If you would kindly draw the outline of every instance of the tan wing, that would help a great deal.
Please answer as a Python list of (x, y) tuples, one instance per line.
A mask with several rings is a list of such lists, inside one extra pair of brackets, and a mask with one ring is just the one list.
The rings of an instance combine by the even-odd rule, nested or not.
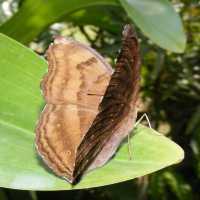
[(55, 40), (53, 45), (50, 46), (47, 52), (47, 57), (49, 65), (48, 73), (45, 76), (41, 85), (44, 97), (47, 103), (40, 117), (36, 130), (36, 146), (39, 153), (48, 166), (59, 176), (66, 178), (70, 183), (72, 180), (72, 175), (75, 163), (75, 154), (78, 146), (91, 125), (98, 112), (98, 107), (108, 85), (112, 71), (112, 69), (104, 60), (100, 55), (90, 48), (77, 42), (60, 37)]
[[(58, 104), (65, 104), (67, 103), (79, 105), (97, 109), (99, 103), (95, 102), (101, 100), (101, 97), (104, 93), (111, 75), (112, 73), (112, 69), (99, 54), (92, 49), (84, 45), (77, 42), (71, 40), (67, 40), (62, 37), (58, 37), (60, 38), (55, 39), (54, 44), (50, 46), (47, 52), (47, 57), (49, 65), (49, 69), (47, 74), (41, 84), (43, 93), (47, 103)], [(96, 95), (87, 95), (89, 94), (98, 94)]]

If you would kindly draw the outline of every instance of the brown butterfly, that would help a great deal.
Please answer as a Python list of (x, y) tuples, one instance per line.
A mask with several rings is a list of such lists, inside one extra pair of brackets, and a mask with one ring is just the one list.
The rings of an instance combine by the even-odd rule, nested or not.
[(95, 51), (87, 46), (72, 40), (61, 37), (57, 37), (54, 42), (49, 48), (47, 52), (47, 58), (49, 65), (48, 71), (41, 84), (44, 97), (46, 101), (46, 105), (40, 117), (36, 130), (36, 146), (39, 154), (47, 165), (52, 169), (55, 174), (65, 179), (71, 183), (76, 183), (85, 172), (103, 165), (112, 157), (123, 139), (127, 136), (132, 129), (137, 115), (137, 108), (136, 103), (138, 98), (139, 82), (140, 77), (139, 72), (140, 61), (138, 40), (131, 25), (126, 25), (123, 31), (121, 51), (118, 56), (114, 72), (108, 63)]

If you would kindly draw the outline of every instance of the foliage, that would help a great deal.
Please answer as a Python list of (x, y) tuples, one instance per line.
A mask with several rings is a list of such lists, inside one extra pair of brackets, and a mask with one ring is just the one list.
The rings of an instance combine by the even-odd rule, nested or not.
[[(186, 31), (187, 39), (187, 45), (184, 54), (171, 53), (183, 51), (185, 44), (185, 39), (181, 27), (180, 20), (176, 14), (171, 14), (172, 10), (168, 7), (170, 11), (164, 19), (158, 15), (154, 15), (155, 6), (150, 6), (144, 7), (144, 12), (138, 12), (143, 10), (139, 2), (144, 6), (147, 1), (115, 1), (87, 1), (97, 3), (93, 6), (87, 7), (82, 2), (88, 2), (78, 0), (73, 4), (69, 0), (65, 8), (62, 1), (50, 1), (44, 5), (39, 1), (23, 0), (19, 6), (19, 11), (11, 18), (0, 27), (0, 31), (14, 38), (19, 41), (30, 45), (36, 52), (43, 54), (55, 33), (73, 37), (86, 42), (113, 61), (120, 44), (120, 31), (123, 24), (129, 22), (129, 17), (134, 21), (139, 28), (137, 32), (141, 40), (141, 52), (143, 60), (141, 97), (142, 105), (140, 115), (144, 112), (148, 113), (153, 127), (159, 131), (164, 133), (178, 143), (186, 151), (186, 158), (182, 164), (136, 180), (88, 190), (49, 193), (47, 192), (23, 192), (5, 189), (0, 189), (0, 198), (5, 199), (40, 199), (49, 198), (49, 195), (58, 199), (141, 199), (159, 199), (163, 200), (172, 199), (179, 200), (200, 198), (198, 187), (200, 183), (200, 138), (199, 134), (200, 130), (200, 68), (199, 64), (200, 42), (199, 31), (200, 33), (199, 16), (200, 10), (198, 1), (178, 0), (171, 1), (180, 15)], [(150, 3), (161, 3), (158, 5), (172, 5), (166, 0), (151, 0)], [(147, 13), (152, 13), (153, 17), (147, 20), (147, 16), (143, 15)], [(151, 42), (155, 42), (162, 47), (172, 51), (166, 51)], [(152, 27), (152, 18), (158, 29)], [(51, 24), (55, 22), (63, 22), (58, 24)], [(173, 37), (169, 36), (168, 32), (172, 33)], [(127, 4), (131, 3), (133, 7)]]
[[(0, 125), (1, 144), (0, 151), (2, 155), (0, 158), (0, 186), (4, 187), (20, 189), (43, 190), (79, 189), (95, 187), (119, 182), (142, 176), (170, 165), (181, 161), (184, 157), (183, 150), (173, 142), (162, 136), (152, 129), (141, 126), (136, 127), (133, 138), (134, 154), (134, 158), (130, 161), (128, 154), (126, 145), (122, 145), (116, 156), (105, 166), (88, 174), (80, 183), (73, 187), (65, 181), (57, 177), (44, 168), (35, 150), (34, 140), (34, 136), (35, 125), (39, 114), (44, 106), (44, 102), (39, 90), (42, 77), (47, 69), (47, 63), (40, 57), (27, 48), (4, 35), (0, 34), (0, 53), (3, 57), (0, 61), (0, 66), (2, 77), (0, 81), (0, 90), (3, 95), (0, 98)], [(147, 146), (148, 148), (143, 149), (143, 145)], [(28, 164), (23, 161), (29, 160)]]

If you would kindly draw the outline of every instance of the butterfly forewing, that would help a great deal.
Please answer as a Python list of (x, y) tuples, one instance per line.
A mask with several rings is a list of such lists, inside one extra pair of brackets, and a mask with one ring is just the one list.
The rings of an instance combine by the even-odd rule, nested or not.
[(117, 60), (115, 70), (112, 76), (102, 101), (99, 106), (99, 112), (93, 122), (90, 128), (79, 146), (77, 151), (75, 169), (73, 174), (75, 182), (88, 168), (90, 169), (98, 167), (104, 164), (113, 154), (116, 150), (123, 138), (128, 135), (130, 131), (133, 127), (137, 112), (136, 104), (138, 96), (139, 84), (139, 68), (140, 62), (138, 42), (134, 32), (131, 26), (127, 25), (124, 30), (123, 35), (122, 44), (122, 48)]

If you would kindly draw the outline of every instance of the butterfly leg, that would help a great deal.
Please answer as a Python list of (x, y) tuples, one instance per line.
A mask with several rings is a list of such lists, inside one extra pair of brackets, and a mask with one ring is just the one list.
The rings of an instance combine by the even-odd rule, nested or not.
[(132, 156), (131, 145), (132, 147), (130, 137), (130, 132), (128, 135), (128, 150), (129, 156), (129, 160), (132, 160)]
[[(150, 121), (146, 113), (144, 113), (135, 124), (134, 127), (134, 128), (145, 118), (147, 121), (149, 128), (152, 128), (151, 125)], [(129, 133), (128, 136), (128, 146), (129, 160), (132, 160), (132, 153), (131, 148), (132, 144), (131, 146), (130, 134), (132, 133)]]
[(135, 127), (145, 118), (147, 121), (149, 128), (152, 128), (150, 121), (146, 113), (145, 113), (139, 118), (138, 122), (137, 120), (134, 126)]

